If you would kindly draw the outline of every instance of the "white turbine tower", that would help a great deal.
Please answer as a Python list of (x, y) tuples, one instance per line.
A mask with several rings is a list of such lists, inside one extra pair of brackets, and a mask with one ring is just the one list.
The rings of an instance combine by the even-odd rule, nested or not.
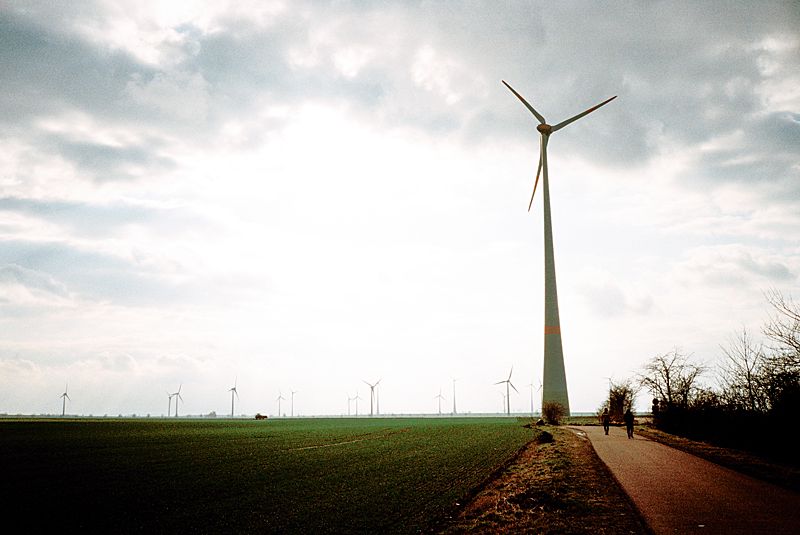
[(505, 383), (507, 391), (505, 395), (507, 409), (506, 410), (507, 414), (510, 415), (510, 392), (509, 387), (514, 389), (518, 394), (518, 391), (515, 386), (511, 383), (510, 379), (513, 372), (513, 367), (512, 365), (509, 375), (507, 379), (502, 381), (495, 383), (495, 385)]
[(71, 397), (70, 399), (67, 392), (68, 390), (68, 386), (69, 385), (65, 384), (65, 391), (59, 397), (63, 398), (62, 399), (62, 417), (66, 416), (65, 415), (65, 407), (66, 401), (68, 398), (71, 402)]
[(294, 417), (293, 405), (294, 403), (294, 395), (300, 391), (291, 391), (291, 409), (290, 416), (293, 417)]
[(279, 395), (276, 399), (278, 403), (278, 415), (276, 416), (280, 417), (281, 415), (281, 400), (285, 400), (286, 398), (283, 397), (281, 392), (279, 390)]
[(365, 381), (362, 381), (370, 387), (370, 416), (373, 416), (374, 412), (373, 411), (373, 406), (376, 398), (375, 395), (375, 389), (378, 385), (380, 383), (381, 379), (379, 379), (376, 383), (372, 384), (369, 383)]
[(453, 415), (457, 415), (456, 406), (456, 381), (458, 381), (454, 378), (452, 379), (453, 385)]
[(172, 394), (172, 397), (174, 397), (176, 402), (175, 415), (176, 419), (178, 416), (178, 405), (179, 401), (183, 401), (182, 397), (180, 394), (182, 386), (180, 383), (179, 388), (176, 392)]
[(541, 135), (540, 142), (540, 158), (533, 190), (528, 210), (530, 210), (541, 172), (543, 180), (545, 269), (545, 305), (543, 393), (542, 403), (553, 402), (563, 405), (567, 417), (570, 413), (560, 327), (554, 257), (548, 176), (547, 147), (550, 135), (606, 104), (617, 97), (612, 97), (593, 107), (553, 126), (547, 124), (545, 118), (540, 114), (518, 93), (507, 82), (501, 81), (524, 105), (536, 118), (540, 123), (537, 128)]
[(235, 382), (233, 387), (228, 391), (231, 392), (231, 418), (235, 417), (234, 416), (234, 394), (238, 400), (238, 397), (239, 399), (237, 388), (237, 382), (238, 378), (235, 378)]
[(359, 397), (358, 390), (354, 399), (355, 401), (355, 415), (357, 418), (358, 414), (358, 401), (364, 399)]
[(440, 391), (438, 395), (433, 397), (436, 399), (438, 398), (438, 414), (441, 415), (441, 403), (443, 399), (445, 399), (442, 394), (440, 388)]
[(529, 386), (531, 391), (531, 396), (530, 400), (531, 404), (531, 417), (535, 416), (534, 415), (534, 385), (535, 384), (531, 383), (530, 384), (526, 386)]
[(168, 397), (168, 408), (167, 417), (169, 417), (171, 413), (171, 403), (173, 396), (173, 394), (171, 394), (168, 392), (167, 391)]

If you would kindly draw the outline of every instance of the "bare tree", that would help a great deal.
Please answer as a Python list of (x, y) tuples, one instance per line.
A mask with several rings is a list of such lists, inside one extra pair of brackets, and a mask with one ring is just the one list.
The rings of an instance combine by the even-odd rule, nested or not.
[(671, 352), (655, 356), (643, 366), (643, 371), (639, 376), (640, 384), (654, 395), (664, 401), (668, 408), (677, 406), (684, 407), (688, 406), (697, 379), (704, 371), (704, 367), (696, 365), (690, 362), (690, 355), (684, 354), (676, 347)]
[(800, 307), (791, 296), (786, 297), (779, 292), (773, 289), (766, 294), (766, 298), (774, 311), (764, 328), (764, 334), (777, 345), (773, 349), (792, 359), (796, 366), (800, 366)]
[(720, 346), (726, 358), (721, 368), (722, 397), (727, 405), (736, 408), (752, 411), (764, 411), (768, 409), (768, 402), (764, 386), (766, 369), (765, 364), (765, 356), (762, 343), (756, 344), (748, 333), (747, 329), (743, 327), (741, 332), (731, 339), (727, 346)]
[(611, 382), (609, 390), (609, 396), (600, 407), (598, 414), (602, 413), (603, 409), (608, 409), (611, 421), (616, 422), (622, 422), (624, 413), (628, 409), (632, 409), (635, 399), (638, 394), (638, 386), (632, 380), (627, 380), (617, 383)]

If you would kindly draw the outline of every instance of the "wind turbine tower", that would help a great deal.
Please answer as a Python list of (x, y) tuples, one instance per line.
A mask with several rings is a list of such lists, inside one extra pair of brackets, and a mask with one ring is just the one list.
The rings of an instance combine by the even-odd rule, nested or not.
[(513, 372), (513, 367), (512, 365), (509, 375), (507, 379), (499, 382), (495, 383), (495, 385), (505, 383), (507, 391), (505, 395), (506, 403), (506, 411), (507, 415), (510, 415), (510, 392), (509, 387), (514, 389), (518, 394), (518, 391), (515, 386), (511, 383), (510, 379)]
[(290, 416), (293, 417), (294, 415), (293, 407), (294, 401), (294, 395), (299, 392), (297, 391), (291, 391), (291, 409)]
[(173, 396), (174, 395), (167, 392), (168, 396), (168, 408), (167, 417), (169, 417), (171, 413), (171, 403)]
[(287, 399), (283, 397), (281, 392), (279, 390), (279, 395), (276, 399), (278, 403), (278, 417), (282, 416), (281, 415), (281, 400), (284, 400)]
[(172, 397), (174, 397), (176, 401), (175, 414), (176, 419), (178, 416), (178, 408), (179, 400), (183, 401), (182, 397), (180, 394), (182, 386), (180, 383), (178, 391), (172, 394)]
[(438, 414), (441, 415), (441, 403), (443, 399), (445, 399), (442, 395), (441, 390), (440, 388), (440, 391), (438, 395), (433, 397), (436, 399), (438, 398)]
[(373, 411), (373, 406), (376, 398), (375, 395), (375, 389), (378, 385), (380, 383), (381, 379), (379, 379), (376, 383), (372, 384), (369, 383), (365, 381), (362, 381), (370, 387), (370, 416), (373, 416), (374, 412)]
[(456, 406), (456, 379), (454, 378), (452, 379), (453, 385), (453, 415), (457, 415)]
[(235, 378), (235, 382), (233, 387), (229, 390), (231, 393), (231, 418), (235, 417), (234, 416), (234, 394), (238, 400), (238, 397), (239, 399), (236, 383), (238, 378)]
[(71, 402), (71, 397), (70, 399), (67, 392), (68, 390), (68, 386), (69, 385), (65, 384), (65, 391), (60, 396), (62, 399), (62, 415), (60, 416), (64, 417), (65, 415), (65, 407), (66, 401), (68, 398)]
[(536, 129), (540, 134), (540, 158), (533, 190), (528, 209), (530, 211), (541, 172), (543, 185), (545, 268), (545, 311), (544, 342), (544, 361), (542, 403), (555, 402), (562, 405), (567, 416), (570, 414), (561, 336), (554, 257), (547, 160), (547, 145), (551, 135), (566, 126), (605, 105), (617, 96), (612, 97), (593, 107), (553, 126), (548, 124), (543, 116), (539, 113), (518, 93), (507, 82), (501, 81), (540, 122)]

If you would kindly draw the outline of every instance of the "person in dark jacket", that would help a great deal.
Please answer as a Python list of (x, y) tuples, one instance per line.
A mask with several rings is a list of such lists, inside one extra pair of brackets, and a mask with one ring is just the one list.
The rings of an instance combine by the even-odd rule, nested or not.
[(608, 408), (605, 408), (601, 416), (602, 424), (606, 435), (610, 434), (609, 433), (610, 423), (610, 415), (608, 411)]
[(633, 434), (634, 416), (629, 407), (623, 417), (626, 427), (628, 439), (633, 439)]

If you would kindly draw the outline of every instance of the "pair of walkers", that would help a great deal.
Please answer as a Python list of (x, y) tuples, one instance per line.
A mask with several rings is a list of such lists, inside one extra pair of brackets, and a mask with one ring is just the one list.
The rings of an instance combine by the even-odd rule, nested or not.
[[(623, 419), (626, 426), (627, 435), (629, 439), (633, 439), (633, 432), (634, 416), (629, 407), (623, 415)], [(605, 434), (608, 435), (610, 426), (610, 415), (607, 408), (602, 412), (602, 422), (604, 429)]]

